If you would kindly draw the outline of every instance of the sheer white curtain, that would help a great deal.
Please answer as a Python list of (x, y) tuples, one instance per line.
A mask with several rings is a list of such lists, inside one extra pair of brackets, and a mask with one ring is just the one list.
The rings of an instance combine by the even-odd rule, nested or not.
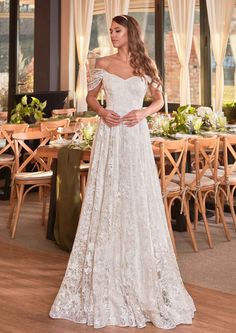
[[(234, 33), (230, 35), (230, 43), (232, 52), (234, 59), (235, 64), (236, 64), (236, 28)], [(234, 100), (236, 103), (236, 67), (235, 65), (234, 79)]]
[(223, 63), (230, 31), (230, 23), (231, 23), (235, 0), (206, 0), (207, 5), (207, 9), (210, 31), (212, 47), (216, 63), (215, 91), (215, 111), (221, 111), (223, 102), (224, 82), (224, 78)]
[(94, 4), (94, 0), (84, 1), (86, 0), (74, 0), (74, 15), (75, 37), (78, 57), (79, 65), (79, 70), (76, 91), (77, 107), (77, 111), (86, 111), (87, 109), (86, 97), (87, 93), (87, 70), (86, 66), (87, 60), (91, 30)]
[[(130, 0), (104, 0), (106, 17), (106, 21), (108, 33), (110, 36), (110, 32), (109, 31), (112, 20), (112, 18), (118, 15), (124, 15), (128, 14), (128, 12), (129, 4)], [(110, 41), (110, 53), (113, 53), (114, 51), (113, 46), (112, 48), (112, 44)]]
[(76, 107), (75, 87), (75, 38), (74, 19), (74, 9), (73, 0), (70, 0), (70, 11), (69, 30), (69, 56), (68, 75), (68, 79), (69, 95), (69, 99), (73, 99), (73, 107)]
[[(190, 56), (192, 42), (193, 32), (194, 18), (195, 0), (168, 0), (169, 11), (175, 46), (180, 64), (181, 68), (180, 73), (180, 105), (184, 105), (191, 104), (190, 97), (190, 89), (189, 68), (188, 68)], [(178, 81), (178, 78), (175, 79)]]

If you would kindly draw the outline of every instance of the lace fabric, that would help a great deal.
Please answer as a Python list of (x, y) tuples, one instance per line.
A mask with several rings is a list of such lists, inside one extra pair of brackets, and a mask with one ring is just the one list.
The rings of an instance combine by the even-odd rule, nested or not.
[(95, 89), (102, 81), (103, 77), (103, 69), (94, 69), (94, 70), (90, 72), (88, 79), (88, 91)]
[[(95, 68), (95, 69), (91, 71), (88, 77), (88, 91), (95, 89), (98, 85), (102, 82), (104, 73), (107, 72), (108, 74), (116, 76), (115, 74), (108, 73), (107, 71), (103, 69)], [(159, 85), (155, 82), (153, 82), (151, 77), (147, 75), (145, 75), (145, 78), (148, 84), (150, 84), (152, 87), (161, 92), (163, 91), (162, 86), (160, 83)], [(122, 77), (121, 79), (123, 80)]]
[[(65, 275), (60, 288), (50, 312), (51, 318), (62, 318), (89, 325), (99, 328), (110, 325), (137, 327), (142, 328), (148, 321), (161, 328), (170, 329), (181, 323), (190, 324), (194, 315), (195, 307), (191, 298), (184, 287), (176, 261), (168, 231), (157, 172), (151, 146), (148, 128), (146, 120), (142, 121), (134, 127), (127, 127), (123, 124), (110, 128), (101, 120), (98, 126), (93, 146), (86, 192), (83, 204), (77, 232)], [(126, 80), (104, 71), (96, 72), (96, 78), (91, 86), (95, 86), (102, 82), (106, 95), (107, 107), (122, 115), (134, 109), (140, 109), (148, 86), (148, 81), (134, 75)]]

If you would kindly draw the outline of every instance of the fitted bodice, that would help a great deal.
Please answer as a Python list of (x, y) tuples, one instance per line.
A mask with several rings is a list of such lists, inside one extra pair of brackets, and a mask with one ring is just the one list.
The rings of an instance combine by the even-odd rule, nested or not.
[(137, 109), (141, 108), (143, 104), (143, 100), (147, 90), (147, 78), (142, 78), (138, 76), (132, 76), (127, 79), (124, 79), (118, 76), (105, 71), (104, 70), (103, 83), (107, 106), (108, 109), (114, 110), (119, 113), (123, 111), (127, 112), (133, 109)]
[(106, 108), (114, 111), (121, 115), (126, 113), (131, 110), (141, 108), (143, 104), (143, 100), (147, 90), (148, 84), (150, 82), (150, 78), (146, 75), (144, 77), (134, 76), (124, 79), (103, 69), (96, 69), (93, 73), (93, 75), (89, 83), (89, 90), (93, 89), (102, 81), (105, 93), (106, 103)]

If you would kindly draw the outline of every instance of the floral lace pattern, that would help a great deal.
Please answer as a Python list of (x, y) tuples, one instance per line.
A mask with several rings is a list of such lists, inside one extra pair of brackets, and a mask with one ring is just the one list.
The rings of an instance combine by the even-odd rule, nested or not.
[[(92, 152), (91, 163), (86, 192), (81, 213), (77, 232), (65, 275), (59, 291), (50, 312), (51, 318), (62, 318), (89, 325), (99, 328), (110, 325), (137, 327), (142, 328), (148, 321), (161, 328), (170, 329), (181, 323), (191, 324), (195, 309), (192, 299), (184, 287), (176, 261), (168, 231), (157, 172), (155, 164), (146, 120), (141, 121), (138, 125), (129, 128), (122, 124), (116, 127), (110, 128), (101, 121), (98, 126)], [(134, 76), (126, 80), (102, 70), (91, 85), (95, 87), (102, 81), (106, 95), (107, 107), (122, 115), (133, 109), (141, 108), (148, 82), (140, 77)]]

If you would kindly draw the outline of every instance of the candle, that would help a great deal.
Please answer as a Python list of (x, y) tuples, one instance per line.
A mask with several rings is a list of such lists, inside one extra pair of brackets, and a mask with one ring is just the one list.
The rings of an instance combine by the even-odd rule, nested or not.
[(74, 91), (73, 96), (73, 107), (76, 108), (76, 94)]
[(216, 112), (216, 102), (215, 98), (212, 98), (212, 108), (213, 112)]
[(164, 97), (165, 110), (165, 114), (168, 115), (168, 104), (167, 95), (165, 92)]

